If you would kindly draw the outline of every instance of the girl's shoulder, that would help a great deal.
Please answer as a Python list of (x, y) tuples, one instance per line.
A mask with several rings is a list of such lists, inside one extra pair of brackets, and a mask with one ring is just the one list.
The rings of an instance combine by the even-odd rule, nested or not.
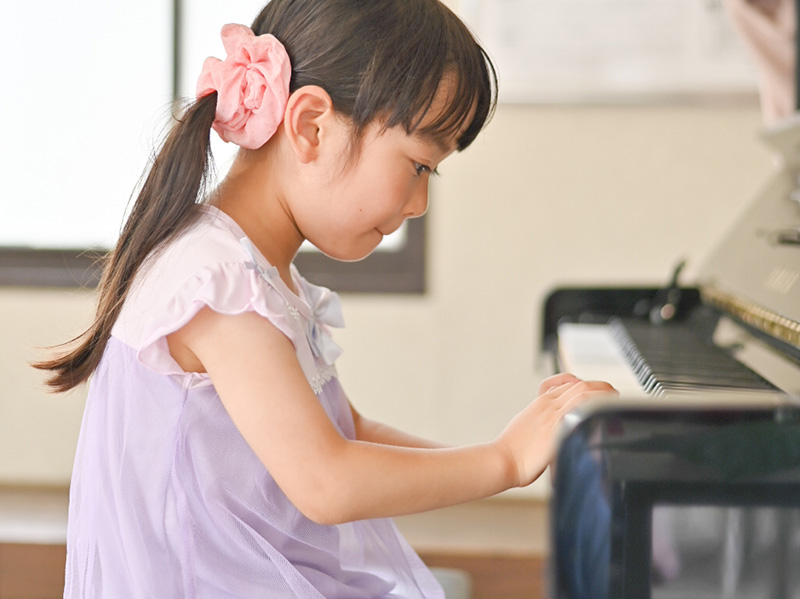
[(245, 238), (245, 234), (236, 222), (222, 211), (210, 205), (203, 205), (199, 207), (200, 213), (198, 219), (167, 246), (154, 253), (144, 264), (139, 281), (143, 283), (152, 278), (172, 279), (190, 276), (204, 267), (215, 264), (228, 263), (239, 263), (243, 261), (244, 255), (241, 240)]
[(177, 237), (148, 257), (137, 274), (126, 302), (126, 308), (140, 303), (159, 304), (159, 298), (174, 296), (177, 290), (189, 279), (210, 268), (219, 268), (225, 265), (239, 266), (244, 264), (246, 256), (240, 241), (245, 238), (245, 234), (231, 218), (221, 211), (211, 206), (203, 205), (197, 220)]

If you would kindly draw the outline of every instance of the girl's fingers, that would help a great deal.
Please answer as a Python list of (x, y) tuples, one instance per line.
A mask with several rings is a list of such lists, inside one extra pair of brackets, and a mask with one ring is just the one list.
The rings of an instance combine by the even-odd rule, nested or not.
[(615, 392), (615, 389), (608, 383), (601, 381), (585, 381), (577, 379), (565, 381), (558, 385), (549, 387), (542, 395), (547, 395), (556, 398), (568, 393), (572, 396), (578, 394), (590, 392)]
[(611, 385), (603, 381), (582, 381), (568, 388), (562, 397), (564, 410), (568, 411), (581, 404), (592, 399), (599, 397), (619, 396), (619, 392)]
[(551, 390), (551, 389), (559, 387), (567, 383), (574, 383), (579, 381), (580, 379), (569, 373), (560, 373), (555, 375), (554, 375), (547, 378), (542, 381), (539, 388), (539, 395), (541, 395)]
[(556, 387), (552, 387), (539, 397), (547, 402), (560, 413), (565, 413), (590, 400), (600, 397), (618, 396), (619, 394), (614, 387), (607, 383), (602, 381), (579, 381), (575, 382), (566, 382)]

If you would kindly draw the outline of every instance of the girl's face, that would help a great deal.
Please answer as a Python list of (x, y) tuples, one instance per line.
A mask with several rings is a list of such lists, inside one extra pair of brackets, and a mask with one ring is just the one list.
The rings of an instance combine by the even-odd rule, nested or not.
[(447, 146), (438, 144), (433, 139), (416, 135), (408, 135), (401, 126), (382, 131), (379, 123), (369, 126), (363, 137), (359, 154), (352, 165), (342, 166), (349, 152), (349, 130), (343, 122), (336, 160), (331, 160), (326, 169), (327, 184), (318, 185), (318, 196), (305, 202), (300, 211), (293, 211), (296, 221), (304, 237), (324, 253), (335, 259), (349, 261), (362, 259), (371, 253), (385, 236), (397, 230), (407, 218), (414, 218), (423, 215), (427, 209), (429, 181), (438, 165), (456, 149), (455, 137)]

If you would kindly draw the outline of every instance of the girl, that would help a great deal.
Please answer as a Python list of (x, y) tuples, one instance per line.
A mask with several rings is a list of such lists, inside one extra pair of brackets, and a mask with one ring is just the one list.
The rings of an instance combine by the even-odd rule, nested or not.
[[(272, 0), (250, 28), (232, 24), (221, 29), (227, 59), (207, 59), (198, 83), (198, 98), (171, 131), (147, 177), (103, 276), (96, 321), (68, 354), (39, 366), (53, 371), (51, 386), (64, 391), (92, 377), (71, 486), (65, 597), (441, 598), (442, 590), (387, 517), (478, 499), (535, 480), (552, 458), (556, 426), (565, 412), (610, 387), (561, 375), (545, 381), (540, 396), (491, 443), (448, 449), (366, 419), (351, 406), (337, 379), (334, 363), (340, 352), (326, 328), (342, 324), (337, 296), (302, 279), (291, 263), (304, 239), (341, 261), (362, 259), (403, 222), (426, 212), (428, 180), (442, 159), (470, 145), (494, 108), (493, 67), (461, 22), (437, 0)], [(241, 147), (228, 176), (212, 192), (206, 189), (210, 128)]]

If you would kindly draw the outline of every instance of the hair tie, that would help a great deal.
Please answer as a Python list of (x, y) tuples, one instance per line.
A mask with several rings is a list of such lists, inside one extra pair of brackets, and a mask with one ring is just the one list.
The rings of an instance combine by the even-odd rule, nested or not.
[(291, 70), (290, 59), (283, 45), (271, 34), (256, 36), (250, 28), (243, 25), (226, 24), (220, 32), (227, 56), (224, 61), (210, 56), (205, 61), (197, 85), (196, 95), (198, 99), (216, 91), (218, 95), (213, 128), (225, 142), (232, 142), (246, 149), (259, 149), (276, 131), (282, 119), (288, 99)]

